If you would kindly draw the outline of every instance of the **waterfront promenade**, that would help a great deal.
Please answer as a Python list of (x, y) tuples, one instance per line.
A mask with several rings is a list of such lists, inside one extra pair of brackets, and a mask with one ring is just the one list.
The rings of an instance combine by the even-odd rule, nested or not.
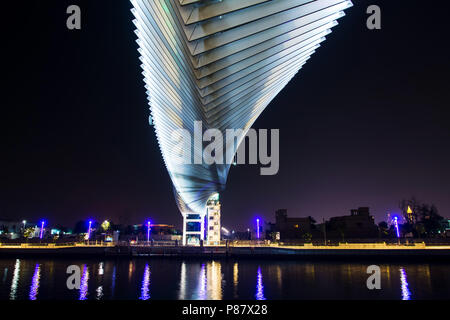
[(150, 244), (124, 244), (100, 243), (80, 243), (18, 244), (0, 244), (0, 256), (57, 256), (66, 257), (75, 256), (92, 257), (96, 256), (115, 257), (146, 257), (153, 256), (189, 258), (194, 257), (214, 258), (241, 257), (288, 258), (361, 258), (377, 257), (394, 258), (426, 258), (450, 259), (450, 245), (428, 245), (421, 243), (404, 245), (380, 243), (341, 243), (337, 245), (329, 246), (308, 244), (291, 246), (276, 244), (256, 243), (229, 243), (217, 246), (180, 246), (154, 243)]

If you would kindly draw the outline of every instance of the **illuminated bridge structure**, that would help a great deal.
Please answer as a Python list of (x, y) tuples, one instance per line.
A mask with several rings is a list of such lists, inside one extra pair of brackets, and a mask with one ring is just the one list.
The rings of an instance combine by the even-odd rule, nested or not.
[[(204, 220), (208, 200), (224, 189), (234, 154), (226, 154), (225, 164), (181, 164), (175, 160), (181, 152), (171, 134), (178, 129), (185, 129), (194, 135), (194, 121), (201, 121), (203, 130), (214, 128), (224, 133), (226, 129), (243, 129), (232, 146), (224, 144), (223, 149), (228, 147), (235, 151), (245, 137), (248, 130), (271, 101), (296, 74), (319, 47), (338, 19), (344, 16), (343, 11), (353, 5), (351, 1), (335, 0), (132, 0), (137, 38), (152, 119), (163, 158), (173, 184), (176, 201), (183, 216), (183, 244), (191, 238), (204, 239)], [(202, 154), (204, 146), (192, 144), (190, 152), (193, 156)]]

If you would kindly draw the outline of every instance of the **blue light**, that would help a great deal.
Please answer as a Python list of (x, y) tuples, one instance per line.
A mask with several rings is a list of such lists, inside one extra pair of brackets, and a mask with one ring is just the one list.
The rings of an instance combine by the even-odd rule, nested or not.
[(88, 291), (89, 271), (87, 265), (83, 265), (83, 272), (82, 277), (80, 283), (80, 295), (79, 300), (85, 300), (87, 299)]
[(206, 300), (208, 291), (207, 288), (207, 277), (206, 273), (207, 273), (205, 264), (202, 264), (201, 267), (198, 284), (196, 297), (193, 299), (198, 300)]
[(150, 240), (151, 225), (151, 221), (148, 221), (147, 224), (147, 242), (151, 241)]
[(259, 241), (260, 237), (260, 220), (258, 217), (256, 220), (256, 226), (257, 224), (256, 231), (256, 236)]
[(92, 227), (92, 220), (89, 221), (88, 235), (87, 240), (90, 240), (91, 233)]
[(407, 281), (407, 276), (404, 268), (400, 268), (400, 276), (401, 284), (402, 296), (402, 300), (411, 300), (411, 293), (409, 290), (409, 285)]
[(398, 222), (398, 218), (396, 215), (394, 218), (394, 226), (395, 224), (397, 238), (400, 238), (399, 227)]
[(45, 223), (45, 222), (43, 219), (41, 222), (40, 238), (41, 239), (43, 239), (43, 234)]
[(266, 300), (265, 296), (264, 295), (264, 289), (262, 272), (260, 266), (258, 268), (257, 275), (256, 294), (255, 296), (256, 300)]
[(146, 264), (143, 278), (142, 283), (140, 300), (146, 300), (150, 299), (149, 289), (150, 283), (150, 269), (148, 264)]
[(36, 264), (34, 274), (32, 280), (29, 297), (30, 300), (36, 300), (38, 292), (40, 280), (40, 264)]

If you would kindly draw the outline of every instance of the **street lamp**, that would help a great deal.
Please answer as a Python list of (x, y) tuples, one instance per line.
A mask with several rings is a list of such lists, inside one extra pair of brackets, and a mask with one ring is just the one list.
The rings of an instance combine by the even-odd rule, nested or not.
[(257, 229), (256, 232), (256, 236), (259, 241), (260, 237), (260, 220), (258, 217), (256, 220)]
[(151, 223), (149, 220), (147, 223), (147, 241), (149, 244), (150, 239)]
[(88, 231), (88, 235), (87, 239), (89, 242), (90, 238), (92, 229), (92, 220), (90, 220), (89, 223)]
[(40, 238), (41, 239), (43, 238), (43, 234), (45, 222), (43, 219), (41, 222)]
[(24, 220), (22, 222), (24, 226), (23, 227), (24, 231), (26, 227), (26, 222), (28, 221)]
[(398, 217), (394, 217), (394, 223), (396, 231), (397, 237), (398, 238), (400, 238), (399, 228), (398, 221)]

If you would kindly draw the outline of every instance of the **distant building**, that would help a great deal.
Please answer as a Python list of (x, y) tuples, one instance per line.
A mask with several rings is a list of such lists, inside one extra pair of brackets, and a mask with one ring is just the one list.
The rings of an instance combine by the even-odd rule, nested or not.
[(313, 235), (316, 231), (313, 218), (309, 217), (288, 217), (287, 209), (280, 209), (275, 212), (276, 219), (275, 224), (271, 224), (271, 231), (279, 235), (280, 240), (293, 239), (304, 239), (307, 234)]
[[(165, 224), (151, 224), (151, 234), (150, 236), (151, 240), (160, 241), (174, 241), (176, 240), (181, 241), (182, 237), (179, 231), (173, 225)], [(120, 241), (132, 241), (130, 240), (139, 241), (147, 241), (147, 224), (138, 224), (131, 226), (131, 230), (127, 230), (126, 232), (117, 234), (113, 233), (111, 237), (113, 242), (118, 237)]]
[(378, 228), (375, 223), (374, 219), (370, 214), (368, 207), (361, 207), (357, 209), (352, 209), (350, 216), (332, 217), (326, 224), (326, 230), (328, 238), (337, 238), (341, 239), (350, 238), (373, 238), (378, 236)]
[(207, 228), (206, 237), (208, 244), (213, 244), (217, 243), (221, 241), (221, 225), (220, 221), (221, 217), (221, 205), (219, 199), (219, 193), (216, 196), (209, 199), (207, 203), (206, 228)]
[(161, 224), (152, 224), (151, 227), (151, 236), (153, 240), (172, 240), (172, 241), (176, 240), (181, 241), (182, 237), (173, 225)]
[[(5, 219), (0, 219), (0, 236), (2, 236), (11, 239), (15, 239), (19, 238), (24, 229), (24, 225), (23, 221), (17, 221)], [(29, 226), (29, 224), (25, 225)]]

